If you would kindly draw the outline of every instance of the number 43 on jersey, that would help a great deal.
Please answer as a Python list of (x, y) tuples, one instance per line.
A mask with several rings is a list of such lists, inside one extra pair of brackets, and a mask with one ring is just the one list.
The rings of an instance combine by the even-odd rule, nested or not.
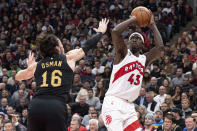
[(130, 84), (139, 85), (140, 83), (140, 78), (141, 76), (140, 75), (136, 75), (136, 76), (133, 74), (132, 73), (128, 80), (130, 83)]

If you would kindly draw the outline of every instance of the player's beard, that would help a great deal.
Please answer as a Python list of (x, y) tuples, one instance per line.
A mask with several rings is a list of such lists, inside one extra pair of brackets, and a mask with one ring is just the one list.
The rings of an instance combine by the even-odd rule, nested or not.
[(135, 46), (131, 48), (132, 53), (134, 54), (139, 52), (139, 48), (138, 48)]

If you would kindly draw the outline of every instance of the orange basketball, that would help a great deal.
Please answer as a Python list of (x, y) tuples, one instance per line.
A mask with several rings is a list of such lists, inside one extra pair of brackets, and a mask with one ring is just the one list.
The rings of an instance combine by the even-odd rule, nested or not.
[(137, 6), (139, 7), (134, 8), (131, 13), (132, 16), (135, 16), (137, 20), (140, 27), (145, 27), (149, 25), (151, 19), (151, 15), (152, 15), (150, 10), (145, 7), (141, 6)]

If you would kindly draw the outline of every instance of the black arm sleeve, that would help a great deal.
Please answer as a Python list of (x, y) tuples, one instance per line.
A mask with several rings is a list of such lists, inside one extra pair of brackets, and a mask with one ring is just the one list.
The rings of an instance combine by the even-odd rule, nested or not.
[(101, 38), (102, 37), (102, 33), (100, 32), (95, 35), (90, 39), (85, 42), (85, 47), (82, 48), (85, 53), (87, 53), (89, 49), (94, 48), (96, 48), (98, 42)]

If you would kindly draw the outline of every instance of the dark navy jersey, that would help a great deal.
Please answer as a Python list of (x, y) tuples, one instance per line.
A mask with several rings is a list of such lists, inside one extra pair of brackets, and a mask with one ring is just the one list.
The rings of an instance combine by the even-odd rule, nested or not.
[(45, 58), (38, 62), (36, 70), (34, 75), (37, 85), (37, 92), (35, 95), (35, 97), (40, 96), (55, 96), (63, 98), (67, 97), (67, 96), (72, 85), (73, 79), (73, 72), (69, 65), (67, 63), (66, 56), (64, 55), (57, 55), (54, 57), (49, 57)]

